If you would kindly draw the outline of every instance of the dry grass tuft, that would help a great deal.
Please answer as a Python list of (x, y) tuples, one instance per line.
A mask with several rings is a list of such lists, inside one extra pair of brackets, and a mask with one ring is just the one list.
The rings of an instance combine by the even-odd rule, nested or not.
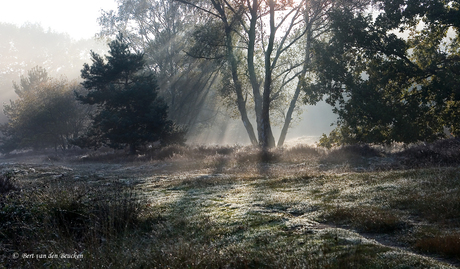
[(426, 253), (437, 253), (445, 256), (450, 257), (460, 258), (460, 233), (453, 233), (455, 234), (439, 235), (432, 237), (421, 238), (415, 243), (414, 247), (419, 250)]
[(336, 163), (353, 162), (360, 161), (361, 158), (365, 158), (380, 157), (383, 155), (381, 151), (366, 144), (359, 144), (355, 145), (344, 146), (336, 149), (331, 150), (322, 160), (322, 162), (329, 163)]
[[(113, 242), (137, 233), (143, 229), (145, 220), (143, 213), (144, 206), (133, 192), (124, 192), (113, 195), (100, 191), (84, 189), (78, 189), (75, 185), (71, 187), (54, 186), (50, 185), (47, 189), (30, 189), (13, 196), (4, 197), (0, 204), (0, 221), (1, 227), (0, 240), (4, 246), (10, 246), (2, 250), (4, 255), (1, 261), (8, 268), (39, 268), (43, 261), (32, 259), (11, 259), (13, 253), (82, 253), (90, 249), (103, 248), (107, 242)], [(59, 260), (48, 260), (50, 267), (58, 267)]]
[(305, 156), (320, 156), (323, 152), (322, 150), (316, 147), (311, 146), (307, 145), (296, 145), (296, 146), (289, 148), (285, 150), (285, 154), (288, 156), (296, 155)]
[(341, 224), (350, 225), (363, 232), (376, 233), (391, 233), (403, 228), (404, 224), (394, 212), (389, 211), (374, 207), (356, 207), (352, 208), (336, 208), (326, 216), (327, 221)]
[(172, 158), (178, 155), (180, 156), (185, 154), (185, 153), (189, 151), (187, 147), (179, 145), (168, 145), (170, 146), (163, 147), (159, 149), (157, 149), (151, 152), (150, 151), (148, 155), (151, 159), (162, 160)]

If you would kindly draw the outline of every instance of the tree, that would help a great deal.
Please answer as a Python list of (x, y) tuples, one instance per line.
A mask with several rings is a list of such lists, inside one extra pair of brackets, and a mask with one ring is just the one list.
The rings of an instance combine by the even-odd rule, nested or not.
[[(284, 123), (278, 145), (283, 145), (301, 90), (302, 81), (309, 80), (311, 68), (310, 63), (311, 54), (310, 47), (314, 39), (322, 37), (327, 31), (329, 23), (329, 12), (333, 7), (344, 6), (355, 9), (363, 7), (362, 1), (345, 1), (307, 0), (298, 2), (288, 1), (238, 1), (234, 2), (214, 0), (198, 2), (183, 0), (178, 0), (201, 11), (209, 18), (206, 25), (220, 25), (224, 42), (216, 43), (210, 38), (203, 38), (204, 42), (198, 42), (195, 46), (207, 48), (214, 44), (225, 48), (226, 66), (226, 79), (231, 78), (232, 85), (223, 92), (228, 93), (230, 88), (235, 93), (231, 95), (238, 109), (241, 118), (253, 145), (259, 145), (265, 149), (275, 146), (271, 122), (276, 111), (282, 111)], [(257, 136), (252, 125), (248, 111), (253, 107), (256, 120)], [(208, 58), (214, 58), (207, 55), (202, 55)]]
[(332, 105), (337, 105), (335, 110), (339, 116), (338, 127), (331, 133), (330, 137), (324, 136), (322, 141), (325, 145), (335, 142), (340, 144), (362, 142), (374, 143), (409, 142), (433, 140), (443, 136), (443, 126), (450, 126), (455, 135), (460, 134), (460, 67), (460, 45), (459, 30), (460, 6), (459, 1), (424, 0), (420, 1), (411, 0), (391, 1), (376, 1), (374, 8), (379, 12), (375, 19), (369, 14), (357, 13), (347, 10), (334, 13), (331, 39), (324, 43), (317, 43), (315, 48), (317, 56), (315, 65), (318, 75), (316, 82), (304, 88), (308, 92), (321, 92), (328, 95), (327, 101)]
[[(106, 45), (101, 42), (94, 39), (74, 40), (65, 33), (59, 33), (44, 29), (39, 24), (25, 24), (19, 27), (12, 24), (0, 23), (0, 62), (0, 87), (2, 91), (0, 98), (1, 103), (6, 102), (10, 99), (14, 100), (17, 96), (11, 86), (11, 81), (18, 81), (21, 74), (27, 76), (27, 71), (37, 66), (39, 66), (46, 70), (49, 76), (58, 77), (61, 75), (65, 75), (70, 79), (76, 78), (79, 74), (82, 64), (90, 60), (88, 56), (90, 48), (100, 53), (107, 51)], [(0, 122), (6, 122), (6, 118), (0, 116)]]
[(218, 103), (213, 86), (218, 79), (219, 64), (214, 62), (192, 57), (186, 53), (187, 42), (194, 27), (202, 23), (202, 19), (194, 14), (193, 10), (174, 1), (164, 0), (120, 0), (117, 11), (105, 11), (99, 20), (102, 27), (100, 35), (111, 37), (121, 32), (130, 43), (132, 49), (144, 52), (144, 57), (147, 67), (155, 72), (159, 88), (159, 94), (169, 106), (168, 114), (170, 119), (182, 126), (187, 126), (189, 136), (199, 132), (199, 126), (209, 124), (217, 113)]
[(75, 83), (70, 83), (65, 79), (58, 80), (49, 78), (45, 69), (41, 67), (36, 67), (29, 71), (27, 77), (22, 76), (19, 84), (13, 82), (13, 86), (19, 98), (19, 99), (4, 105), (3, 110), (9, 122), (1, 125), (0, 130), (3, 136), (1, 140), (2, 144), (0, 149), (4, 152), (9, 152), (14, 150), (27, 148), (40, 149), (51, 147), (56, 149), (60, 147), (64, 149), (70, 147), (70, 141), (78, 136), (81, 131), (82, 131), (87, 118), (87, 108), (79, 104), (75, 99), (74, 92), (80, 90), (80, 86)]
[(105, 60), (99, 55), (93, 52), (91, 53), (92, 65), (85, 64), (80, 76), (85, 80), (82, 84), (87, 91), (85, 95), (77, 95), (78, 100), (84, 104), (97, 105), (97, 112), (92, 119), (92, 124), (86, 134), (76, 141), (78, 146), (98, 148), (103, 145), (118, 149), (129, 145), (130, 153), (134, 154), (137, 148), (150, 142), (160, 141), (164, 143), (176, 142), (184, 143), (184, 131), (178, 129), (168, 117), (168, 106), (158, 95), (158, 87), (153, 73), (145, 69), (144, 55), (140, 53), (133, 53), (121, 34), (116, 39), (109, 43), (109, 55), (105, 56)]
[[(272, 130), (273, 121), (283, 126), (277, 145), (282, 146), (289, 128), (295, 116), (298, 98), (303, 94), (300, 87), (311, 78), (311, 45), (314, 40), (322, 38), (328, 33), (330, 9), (344, 6), (354, 9), (363, 8), (366, 0), (341, 1), (323, 0), (283, 1), (222, 1), (218, 0), (198, 1), (178, 0), (174, 1), (158, 0), (123, 0), (119, 2), (118, 12), (106, 12), (99, 21), (103, 27), (102, 35), (112, 35), (121, 30), (138, 50), (145, 51), (149, 67), (157, 72), (161, 93), (170, 106), (172, 118), (177, 120), (198, 119), (203, 108), (215, 113), (217, 100), (208, 97), (214, 97), (218, 86), (223, 85), (220, 96), (238, 112), (252, 144), (268, 148), (276, 145)], [(194, 124), (195, 120), (188, 120), (189, 126)]]

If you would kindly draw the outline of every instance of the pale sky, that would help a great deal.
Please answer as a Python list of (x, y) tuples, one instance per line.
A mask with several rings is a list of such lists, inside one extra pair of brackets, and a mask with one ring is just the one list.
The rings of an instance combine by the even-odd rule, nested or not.
[(117, 7), (116, 0), (0, 0), (0, 22), (8, 23), (12, 23), (20, 26), (27, 22), (36, 23), (40, 23), (45, 30), (50, 29), (57, 32), (67, 32), (73, 39), (89, 38), (93, 37), (100, 29), (97, 20), (101, 13), (101, 9), (106, 10), (116, 10)]

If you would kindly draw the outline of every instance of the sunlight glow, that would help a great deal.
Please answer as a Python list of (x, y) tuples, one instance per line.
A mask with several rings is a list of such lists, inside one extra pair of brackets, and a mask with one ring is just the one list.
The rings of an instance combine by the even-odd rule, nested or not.
[(16, 0), (14, 1), (3, 1), (0, 5), (0, 23), (11, 23), (20, 26), (26, 23), (39, 23), (46, 30), (50, 29), (57, 32), (65, 32), (75, 39), (92, 38), (99, 30), (99, 26), (97, 20), (101, 13), (101, 9), (108, 10), (116, 9), (117, 5), (115, 0), (100, 0), (96, 1), (88, 0), (75, 0), (71, 1), (53, 0)]

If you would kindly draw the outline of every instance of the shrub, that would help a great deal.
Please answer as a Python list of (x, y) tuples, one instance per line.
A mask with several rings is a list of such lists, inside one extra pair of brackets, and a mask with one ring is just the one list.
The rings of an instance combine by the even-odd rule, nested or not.
[(356, 161), (360, 159), (360, 157), (370, 158), (375, 157), (379, 157), (383, 154), (378, 150), (366, 144), (357, 144), (355, 145), (349, 145), (334, 149), (329, 152), (323, 160), (324, 162), (337, 163), (352, 161)]
[(133, 192), (125, 192), (109, 197), (95, 193), (90, 195), (97, 197), (90, 199), (82, 199), (82, 194), (74, 193), (62, 192), (53, 195), (52, 201), (48, 206), (52, 223), (63, 235), (82, 241), (88, 241), (92, 242), (97, 241), (101, 238), (108, 238), (123, 235), (130, 229), (134, 228), (140, 221), (139, 220), (142, 206), (137, 197)]
[(453, 139), (449, 139), (439, 140), (429, 144), (425, 143), (411, 147), (395, 155), (403, 158), (403, 164), (413, 166), (424, 166), (427, 164), (433, 164), (445, 166), (450, 165), (460, 164), (460, 139)]
[(245, 147), (239, 150), (235, 153), (235, 157), (238, 164), (258, 164), (262, 162), (265, 163), (270, 163), (279, 161), (281, 157), (281, 153), (276, 150), (277, 149), (264, 151), (258, 148), (253, 147), (249, 146), (250, 147)]
[(5, 194), (3, 193), (7, 193), (11, 191), (17, 190), (17, 189), (12, 182), (13, 178), (13, 176), (11, 173), (8, 173), (0, 175), (0, 193)]
[(170, 158), (176, 155), (180, 155), (184, 154), (187, 150), (187, 148), (183, 146), (177, 145), (170, 145), (157, 149), (155, 149), (151, 156), (154, 159), (162, 160)]

